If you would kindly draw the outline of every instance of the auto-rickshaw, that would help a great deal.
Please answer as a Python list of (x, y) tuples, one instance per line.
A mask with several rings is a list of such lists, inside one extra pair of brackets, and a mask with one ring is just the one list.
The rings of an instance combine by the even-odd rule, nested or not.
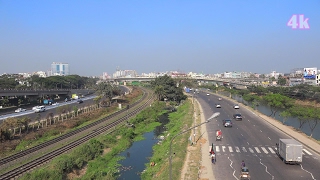
[(242, 167), (240, 173), (240, 180), (250, 180), (251, 176), (250, 178), (249, 169), (246, 167)]

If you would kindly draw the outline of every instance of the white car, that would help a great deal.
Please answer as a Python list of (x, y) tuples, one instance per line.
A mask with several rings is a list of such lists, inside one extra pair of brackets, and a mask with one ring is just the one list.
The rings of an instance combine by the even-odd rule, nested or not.
[(221, 108), (221, 105), (220, 104), (216, 104), (216, 108)]
[(45, 106), (39, 106), (33, 111), (36, 113), (38, 113), (46, 111), (46, 110)]
[(208, 96), (211, 94), (207, 93), (207, 97)]
[(17, 113), (26, 111), (26, 109), (18, 108), (18, 109), (14, 111)]
[(234, 109), (239, 109), (239, 105), (234, 105)]
[(31, 109), (34, 110), (38, 108), (40, 106), (36, 106)]
[(56, 102), (51, 105), (58, 105), (60, 103)]

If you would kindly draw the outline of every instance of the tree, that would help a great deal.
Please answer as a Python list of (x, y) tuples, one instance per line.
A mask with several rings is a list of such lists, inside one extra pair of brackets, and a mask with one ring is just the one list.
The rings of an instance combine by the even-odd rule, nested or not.
[(277, 84), (282, 86), (286, 85), (287, 81), (286, 78), (282, 77), (279, 76), (277, 83)]
[(272, 112), (270, 116), (275, 116), (276, 112), (280, 109), (285, 109), (289, 108), (293, 106), (293, 99), (290, 98), (279, 94), (272, 94), (270, 93), (263, 97), (263, 99), (270, 107)]
[(299, 122), (299, 130), (301, 130), (301, 129), (306, 122), (307, 122), (306, 117), (306, 115), (305, 108), (300, 106), (294, 106), (292, 107), (287, 110), (291, 117), (294, 117), (298, 118)]
[[(157, 90), (156, 94), (158, 95), (158, 98), (162, 98), (161, 99), (165, 97), (170, 101), (180, 102), (182, 100), (186, 99), (186, 97), (183, 93), (183, 90), (181, 86), (177, 87), (177, 82), (169, 76), (168, 75), (164, 75), (164, 76), (157, 77), (154, 81), (151, 82), (151, 85), (154, 90)], [(163, 91), (162, 89), (163, 87)]]
[(101, 84), (100, 82), (96, 88), (98, 95), (103, 96), (101, 97), (105, 97), (110, 101), (111, 101), (113, 97), (121, 95), (121, 91), (119, 87), (108, 82), (102, 82)]
[(25, 116), (21, 118), (21, 122), (23, 126), (24, 126), (26, 131), (28, 132), (28, 126), (31, 121), (31, 118), (27, 116)]
[(161, 85), (157, 85), (154, 89), (155, 93), (157, 96), (157, 98), (159, 101), (164, 99), (165, 91), (164, 92), (164, 87)]

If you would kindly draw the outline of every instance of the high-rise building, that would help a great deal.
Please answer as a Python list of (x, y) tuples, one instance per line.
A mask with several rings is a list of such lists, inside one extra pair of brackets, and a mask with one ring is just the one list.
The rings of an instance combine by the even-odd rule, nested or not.
[(68, 63), (54, 62), (51, 65), (51, 75), (54, 76), (64, 76), (69, 75), (69, 65)]

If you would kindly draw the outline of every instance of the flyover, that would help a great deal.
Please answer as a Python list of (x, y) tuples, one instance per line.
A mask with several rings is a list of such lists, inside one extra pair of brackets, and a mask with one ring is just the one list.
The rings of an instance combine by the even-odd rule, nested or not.
[(29, 89), (24, 90), (18, 89), (0, 89), (0, 96), (36, 96), (53, 95), (57, 95), (55, 94), (62, 95), (67, 95), (75, 93), (78, 94), (90, 94), (94, 92), (94, 90), (88, 89), (33, 89), (35, 90)]
[[(219, 85), (224, 85), (239, 86), (246, 86), (256, 84), (260, 84), (263, 82), (267, 81), (269, 79), (261, 78), (223, 78), (205, 77), (176, 77), (182, 79), (194, 80), (198, 82), (199, 83), (215, 83)], [(120, 77), (118, 78), (112, 78), (107, 80), (107, 81), (112, 82), (131, 82), (133, 81), (146, 82), (150, 81), (155, 80), (156, 77)]]

